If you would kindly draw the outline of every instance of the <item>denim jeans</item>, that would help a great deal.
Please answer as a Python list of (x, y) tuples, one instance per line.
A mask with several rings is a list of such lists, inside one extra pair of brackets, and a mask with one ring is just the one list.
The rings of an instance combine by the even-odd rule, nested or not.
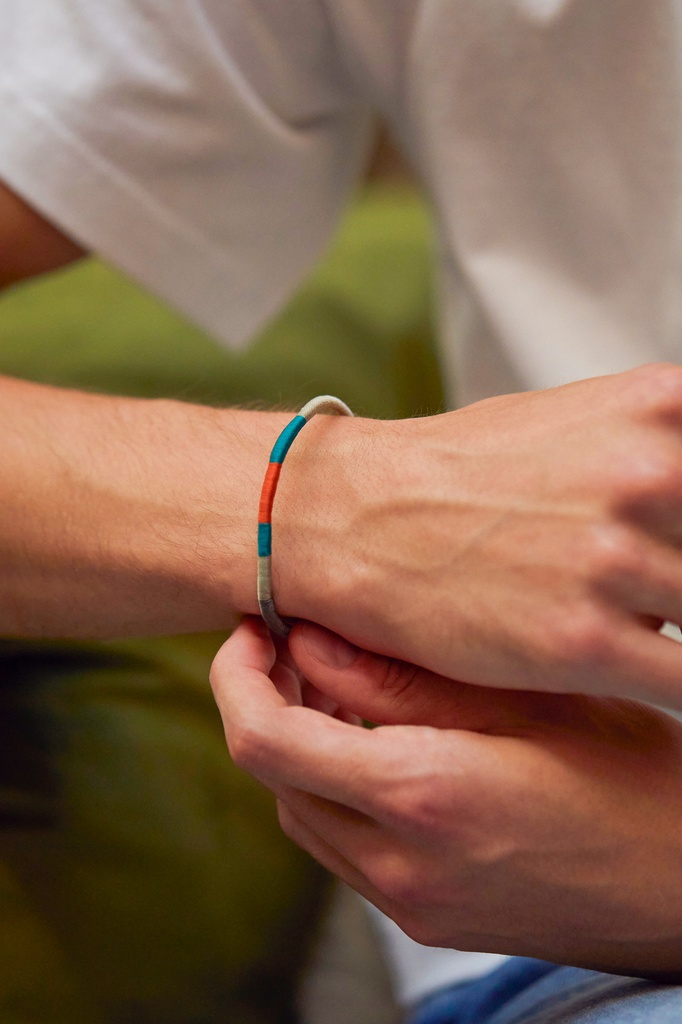
[(645, 980), (611, 975), (575, 968), (558, 966), (524, 958), (514, 958), (490, 974), (471, 982), (464, 982), (442, 990), (426, 998), (413, 1012), (409, 1024), (682, 1024), (682, 987), (652, 983)]

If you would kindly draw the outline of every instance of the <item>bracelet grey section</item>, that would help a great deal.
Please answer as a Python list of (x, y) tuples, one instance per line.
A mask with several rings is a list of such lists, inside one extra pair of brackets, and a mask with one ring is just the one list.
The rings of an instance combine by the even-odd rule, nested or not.
[(264, 601), (259, 600), (259, 606), (262, 617), (270, 630), (278, 636), (286, 639), (291, 631), (291, 627), (280, 618), (275, 608), (274, 600), (271, 598)]

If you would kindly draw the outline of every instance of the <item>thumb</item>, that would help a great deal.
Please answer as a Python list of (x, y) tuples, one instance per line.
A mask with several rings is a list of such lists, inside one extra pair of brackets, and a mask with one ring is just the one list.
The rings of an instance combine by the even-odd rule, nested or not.
[(299, 623), (293, 629), (289, 639), (291, 654), (300, 671), (313, 685), (353, 713), (376, 724), (391, 725), (402, 724), (454, 728), (482, 732), (507, 732), (531, 709), (528, 705), (536, 699), (536, 695), (524, 692), (492, 689), (454, 681), (403, 661), (373, 654), (351, 644), (341, 637), (312, 623)]

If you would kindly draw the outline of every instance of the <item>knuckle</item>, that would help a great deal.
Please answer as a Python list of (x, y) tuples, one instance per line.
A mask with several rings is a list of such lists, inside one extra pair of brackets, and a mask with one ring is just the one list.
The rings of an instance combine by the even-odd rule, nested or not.
[(396, 659), (388, 659), (383, 662), (383, 669), (378, 681), (380, 690), (394, 702), (399, 703), (404, 700), (418, 678), (421, 671), (418, 667)]
[(222, 677), (225, 670), (224, 664), (227, 660), (227, 656), (225, 652), (225, 645), (222, 646), (215, 656), (211, 665), (209, 673), (209, 681), (214, 698), (219, 705), (220, 702)]
[(434, 838), (440, 835), (443, 829), (443, 808), (434, 790), (423, 783), (412, 788), (406, 798), (402, 813), (403, 819), (414, 835), (427, 835)]
[(634, 511), (653, 502), (679, 497), (682, 493), (682, 469), (677, 452), (669, 451), (659, 444), (639, 446), (627, 456), (612, 473), (610, 484), (611, 498), (614, 509), (621, 512)]
[(277, 809), (278, 821), (281, 829), (286, 836), (293, 841), (297, 841), (298, 831), (297, 822), (295, 817), (292, 813), (287, 805), (278, 800)]
[(443, 782), (441, 777), (433, 777), (432, 773), (425, 771), (408, 780), (403, 780), (392, 795), (388, 795), (386, 802), (388, 811), (397, 830), (414, 837), (427, 838), (434, 842), (445, 834), (448, 818), (454, 808), (449, 808), (447, 814), (441, 794)]
[(550, 640), (552, 661), (560, 668), (576, 667), (586, 670), (608, 669), (615, 659), (616, 646), (612, 628), (605, 615), (594, 604), (586, 603), (573, 609), (568, 609), (555, 625)]
[(391, 851), (367, 871), (368, 880), (383, 897), (402, 909), (411, 909), (423, 906), (426, 901), (425, 880), (421, 871), (405, 857)]
[(640, 490), (646, 496), (665, 498), (669, 496), (675, 496), (680, 493), (682, 478), (682, 473), (680, 469), (679, 452), (666, 451), (659, 447), (655, 452), (651, 452), (639, 467), (640, 477), (639, 484)]
[(246, 722), (240, 722), (232, 726), (228, 742), (228, 746), (232, 759), (236, 766), (250, 772), (255, 772), (263, 760), (266, 750), (266, 745), (264, 735), (258, 727)]
[(642, 578), (646, 560), (641, 542), (631, 531), (621, 526), (613, 525), (593, 530), (591, 535), (589, 549), (586, 555), (586, 574), (589, 583), (598, 589), (615, 584), (629, 583)]
[(631, 396), (637, 407), (654, 416), (660, 415), (679, 414), (682, 410), (682, 368), (672, 363), (659, 362), (645, 365), (630, 372)]

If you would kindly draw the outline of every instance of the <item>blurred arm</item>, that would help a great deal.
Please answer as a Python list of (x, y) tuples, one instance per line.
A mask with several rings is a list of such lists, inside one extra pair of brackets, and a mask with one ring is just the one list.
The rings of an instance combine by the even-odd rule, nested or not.
[(38, 213), (0, 181), (0, 288), (66, 265), (84, 255), (84, 250)]

